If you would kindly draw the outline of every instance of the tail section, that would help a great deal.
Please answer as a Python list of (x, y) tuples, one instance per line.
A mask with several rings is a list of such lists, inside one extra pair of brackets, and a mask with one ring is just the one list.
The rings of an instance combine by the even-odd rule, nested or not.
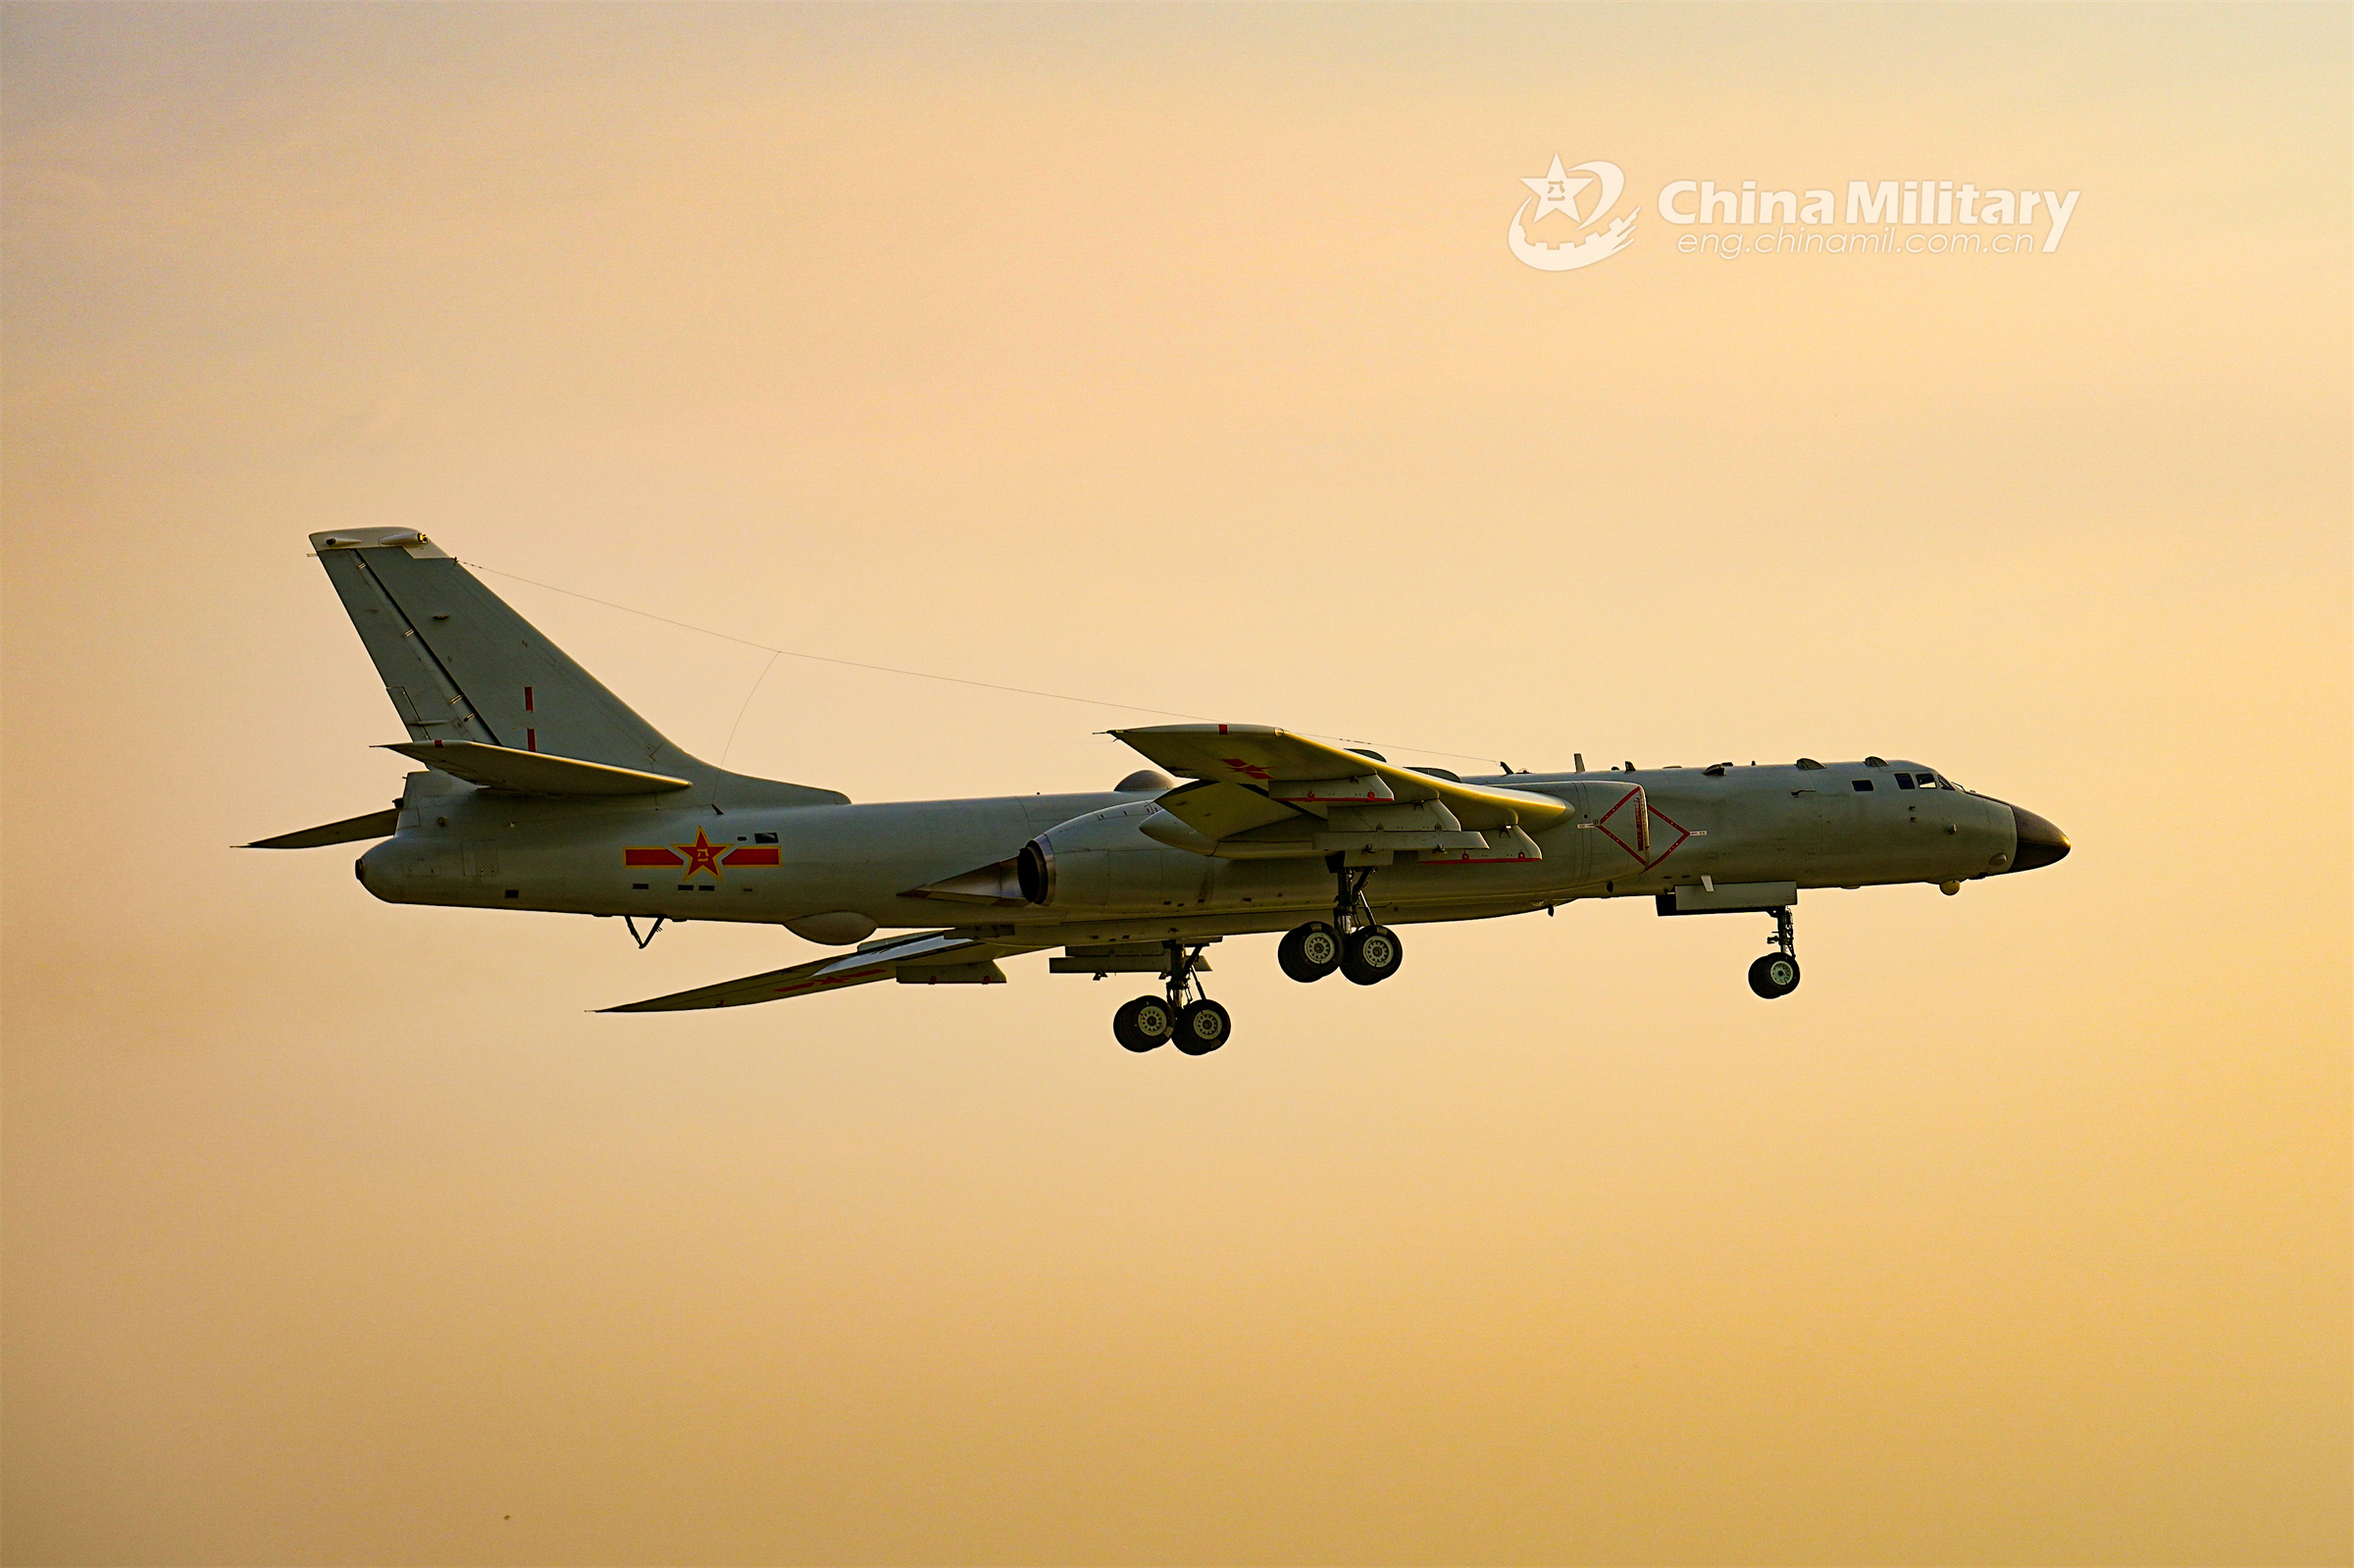
[(315, 533), (310, 539), (378, 669), (413, 742), (468, 742), (673, 777), (740, 795), (730, 784), (758, 785), (761, 798), (779, 804), (837, 804), (847, 798), (832, 791), (752, 780), (714, 768), (674, 745), (453, 559), (415, 530), (376, 528)]

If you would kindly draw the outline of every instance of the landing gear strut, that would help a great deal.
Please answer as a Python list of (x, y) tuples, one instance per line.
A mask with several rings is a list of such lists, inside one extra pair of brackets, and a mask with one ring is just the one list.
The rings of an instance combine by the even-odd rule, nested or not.
[(1337, 889), (1332, 922), (1308, 922), (1287, 934), (1278, 949), (1278, 964), (1291, 979), (1309, 984), (1338, 970), (1356, 985), (1374, 985), (1396, 973), (1403, 960), (1403, 944), (1395, 933), (1376, 924), (1364, 891), (1373, 869), (1336, 866)]
[(1752, 990), (1762, 998), (1776, 999), (1796, 989), (1800, 984), (1801, 972), (1795, 953), (1794, 920), (1789, 907), (1783, 906), (1771, 910), (1775, 920), (1775, 933), (1771, 940), (1776, 950), (1758, 959), (1750, 966), (1748, 978)]
[(1130, 1051), (1145, 1052), (1173, 1040), (1181, 1052), (1198, 1057), (1218, 1049), (1230, 1035), (1231, 1021), (1226, 1008), (1203, 994), (1197, 971), (1203, 943), (1189, 944), (1173, 939), (1163, 943), (1166, 959), (1164, 996), (1145, 995), (1130, 1001), (1115, 1012), (1112, 1029), (1118, 1041)]

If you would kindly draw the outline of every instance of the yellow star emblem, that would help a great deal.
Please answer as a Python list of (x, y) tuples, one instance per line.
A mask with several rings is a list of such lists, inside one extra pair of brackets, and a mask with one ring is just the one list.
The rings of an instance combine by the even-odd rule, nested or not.
[(705, 830), (698, 826), (694, 842), (691, 844), (675, 844), (671, 847), (688, 857), (688, 864), (682, 875), (691, 878), (700, 871), (707, 871), (715, 877), (725, 876), (719, 861), (733, 846), (729, 844), (714, 844), (708, 840)]

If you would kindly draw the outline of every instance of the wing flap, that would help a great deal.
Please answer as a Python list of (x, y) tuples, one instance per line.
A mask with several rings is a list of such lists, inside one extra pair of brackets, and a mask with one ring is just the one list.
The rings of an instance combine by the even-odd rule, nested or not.
[(1437, 850), (1465, 852), (1488, 849), (1491, 837), (1518, 831), (1488, 829), (1485, 834), (1466, 831), (1455, 832), (1403, 829), (1322, 833), (1313, 835), (1313, 848), (1319, 853), (1336, 851)]
[(1212, 841), (1285, 822), (1299, 823), (1304, 833), (1313, 830), (1314, 817), (1241, 784), (1205, 780), (1190, 784), (1159, 796), (1155, 804)]

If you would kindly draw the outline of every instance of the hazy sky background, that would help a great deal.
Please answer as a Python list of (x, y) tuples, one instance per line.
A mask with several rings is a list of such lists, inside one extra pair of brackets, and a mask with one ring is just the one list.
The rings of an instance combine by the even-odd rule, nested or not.
[[(2343, 7), (1147, 8), (9, 6), (3, 28), (7, 709), (5, 1557), (20, 1563), (1068, 1562), (2335, 1563), (2349, 1558), (2349, 14)], [(468, 560), (774, 645), (1145, 705), (1541, 765), (1910, 755), (2057, 820), (2077, 845), (2060, 868), (1969, 885), (1807, 895), (1804, 990), (1767, 1006), (1742, 984), (1766, 920), (1658, 921), (1644, 902), (1408, 934), (1409, 964), (1379, 990), (1290, 985), (1262, 937), (1215, 953), (1237, 1036), (1215, 1058), (1129, 1057), (1106, 1029), (1126, 990), (1017, 962), (1000, 989), (887, 987), (711, 1016), (591, 1017), (586, 1010), (812, 956), (782, 932), (687, 926), (638, 954), (614, 922), (386, 907), (354, 885), (349, 848), (267, 855), (228, 845), (380, 807), (398, 787), (400, 728), (302, 535), (364, 524), (420, 526)], [(730, 764), (876, 799), (1109, 786), (1136, 759), (1096, 733), (1129, 714), (780, 659), (750, 701)], [(1684, 257), (1653, 205), (1669, 178), (1804, 186), (1920, 177), (2083, 192), (2059, 252), (2018, 259)], [(684, 746), (717, 756), (765, 654), (486, 577)], [(1508, 254), (1509, 219), (1553, 156), (1622, 164), (1638, 238), (1598, 268), (1544, 276)]]

